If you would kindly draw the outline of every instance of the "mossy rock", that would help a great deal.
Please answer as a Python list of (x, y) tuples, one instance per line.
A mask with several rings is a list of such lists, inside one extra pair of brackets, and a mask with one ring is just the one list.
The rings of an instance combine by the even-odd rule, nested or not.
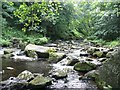
[(52, 84), (52, 79), (48, 77), (43, 77), (42, 75), (38, 75), (38, 76), (34, 78), (34, 79), (29, 82), (30, 86), (34, 87), (35, 88), (43, 88), (51, 84)]
[(99, 48), (95, 47), (90, 47), (87, 52), (91, 54), (92, 54), (97, 51), (100, 51)]
[(99, 75), (97, 70), (93, 70), (91, 71), (90, 71), (84, 75), (85, 77), (90, 78), (94, 80), (99, 77), (97, 76)]
[(107, 58), (110, 58), (113, 54), (113, 52), (108, 52), (106, 55)]
[(38, 57), (37, 53), (33, 50), (27, 50), (26, 52), (25, 50), (26, 56), (34, 58), (38, 58)]
[(26, 42), (22, 42), (22, 40), (19, 44), (19, 48), (22, 50), (24, 50), (28, 43)]
[(49, 54), (49, 58), (48, 61), (51, 62), (55, 63), (61, 60), (66, 57), (65, 53), (61, 53), (53, 52)]
[(21, 80), (26, 80), (27, 81), (35, 77), (34, 76), (30, 71), (25, 70), (25, 71), (22, 72), (16, 77)]
[(101, 51), (97, 51), (93, 53), (93, 56), (99, 57), (100, 58), (104, 56), (104, 53)]
[(95, 68), (95, 65), (91, 63), (83, 62), (79, 62), (74, 65), (74, 69), (77, 71), (83, 72), (87, 72)]
[(86, 77), (90, 79), (94, 80), (100, 90), (112, 90), (112, 87), (106, 83), (106, 82), (101, 79), (100, 80), (100, 75), (98, 70), (94, 70), (90, 71), (83, 76)]
[(49, 58), (49, 55), (50, 51), (56, 49), (52, 47), (39, 46), (41, 45), (28, 44), (25, 48), (25, 51), (31, 50), (29, 51), (35, 51), (37, 54), (39, 59), (40, 58)]

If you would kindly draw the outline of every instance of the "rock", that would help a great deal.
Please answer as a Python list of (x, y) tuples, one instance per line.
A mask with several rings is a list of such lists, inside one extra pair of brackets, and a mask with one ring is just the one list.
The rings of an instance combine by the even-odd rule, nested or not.
[(21, 38), (19, 38), (13, 37), (11, 41), (13, 43), (13, 47), (15, 47), (19, 48), (19, 43), (21, 42)]
[(48, 61), (50, 62), (54, 62), (54, 63), (59, 61), (66, 57), (65, 53), (63, 53), (53, 52), (49, 54), (49, 58)]
[(67, 58), (65, 58), (63, 59), (56, 64), (58, 64), (63, 66), (68, 65), (70, 60)]
[(86, 61), (94, 61), (94, 59), (92, 58), (86, 58)]
[(83, 72), (87, 72), (95, 68), (97, 66), (91, 63), (85, 62), (79, 62), (74, 65), (74, 69), (77, 71)]
[(106, 55), (107, 58), (110, 58), (113, 54), (113, 52), (108, 52)]
[(55, 48), (51, 47), (40, 46), (38, 45), (29, 44), (25, 47), (25, 51), (29, 51), (27, 50), (31, 51), (35, 51), (38, 55), (38, 58), (49, 58), (49, 53), (55, 51)]
[(113, 89), (116, 88), (120, 89), (120, 46), (119, 48), (115, 53), (111, 53), (113, 54), (112, 57), (107, 60), (99, 69), (100, 75), (100, 79), (104, 81), (111, 86), (112, 86)]
[(9, 54), (15, 51), (12, 49), (5, 49), (4, 52), (4, 54)]
[(98, 76), (99, 74), (97, 70), (94, 70), (90, 71), (84, 75), (84, 77), (91, 78), (93, 80), (95, 80)]
[(52, 76), (57, 79), (60, 79), (68, 77), (67, 76), (67, 71), (65, 70), (58, 70), (57, 72), (53, 72), (53, 75)]
[(26, 56), (31, 57), (37, 59), (38, 57), (37, 53), (35, 51), (31, 50), (27, 50), (26, 52), (25, 50)]
[(80, 52), (80, 56), (88, 57), (90, 55), (88, 53), (84, 52)]
[(101, 51), (96, 47), (92, 47), (88, 48), (87, 52), (91, 54), (92, 54), (96, 51)]
[(106, 61), (106, 58), (101, 58), (97, 60), (101, 62)]
[(10, 54), (6, 54), (2, 56), (2, 58), (7, 59), (12, 58), (10, 57), (14, 56), (11, 52)]
[(27, 45), (27, 42), (22, 42), (22, 40), (19, 44), (19, 48), (22, 50), (24, 50)]
[(18, 79), (23, 80), (29, 81), (30, 80), (34, 78), (34, 75), (29, 71), (26, 70), (22, 72), (17, 76)]
[(101, 51), (95, 51), (93, 54), (93, 56), (98, 57), (100, 58), (104, 56), (104, 53)]
[(33, 88), (43, 88), (51, 84), (52, 84), (52, 79), (47, 77), (43, 77), (42, 75), (38, 75), (38, 76), (34, 78), (34, 79), (29, 82), (30, 86)]
[(65, 58), (67, 59), (67, 64), (66, 65), (70, 66), (68, 65), (73, 66), (78, 62), (79, 62), (79, 59), (76, 57), (69, 57)]

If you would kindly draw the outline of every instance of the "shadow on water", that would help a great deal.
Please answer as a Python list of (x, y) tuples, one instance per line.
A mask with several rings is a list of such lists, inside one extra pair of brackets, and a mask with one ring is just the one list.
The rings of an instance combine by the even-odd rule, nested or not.
[[(2, 75), (2, 80), (5, 80), (9, 78), (10, 77), (15, 77), (22, 72), (22, 71), (27, 70), (33, 73), (40, 73), (45, 75), (46, 77), (48, 75), (49, 71), (49, 69), (50, 71), (52, 67), (47, 63), (49, 62), (43, 61), (35, 61), (29, 62), (25, 61), (21, 62), (17, 62), (10, 59), (9, 60), (7, 59), (0, 59), (2, 62), (2, 68), (4, 71), (4, 73)], [(12, 69), (11, 70), (6, 67), (10, 67), (14, 68)]]

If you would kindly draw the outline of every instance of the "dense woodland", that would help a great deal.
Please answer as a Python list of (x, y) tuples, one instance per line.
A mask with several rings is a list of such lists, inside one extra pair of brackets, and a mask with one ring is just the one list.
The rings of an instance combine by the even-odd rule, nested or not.
[(2, 69), (0, 72), (0, 79), (2, 76), (2, 80), (0, 80), (0, 89), (3, 90), (60, 90), (72, 88), (76, 90), (115, 90), (120, 90), (120, 46), (120, 2), (87, 2), (71, 0), (70, 1), (60, 2), (56, 0), (50, 1), (42, 0), (42, 2), (4, 2), (0, 3), (2, 9), (0, 13), (0, 26), (2, 30), (0, 38), (0, 62)]
[[(40, 44), (49, 41), (49, 40), (58, 39), (66, 40), (71, 39), (85, 39), (94, 40), (95, 42), (99, 42), (105, 45), (107, 41), (108, 43), (106, 44), (114, 46), (113, 44), (117, 45), (119, 40), (120, 34), (120, 24), (119, 26), (120, 20), (120, 11), (119, 13), (120, 6), (118, 2), (35, 2), (3, 2), (2, 5), (2, 16), (1, 20), (2, 24), (2, 32), (3, 32), (1, 40), (1, 44), (5, 44), (3, 43), (9, 44), (10, 38), (13, 37), (17, 37), (22, 38), (23, 41), (29, 40), (27, 41), (34, 43), (35, 43), (36, 39), (39, 45)], [(30, 35), (33, 34), (34, 32), (34, 35)], [(40, 41), (38, 39), (39, 37)], [(115, 42), (110, 42), (113, 41)]]

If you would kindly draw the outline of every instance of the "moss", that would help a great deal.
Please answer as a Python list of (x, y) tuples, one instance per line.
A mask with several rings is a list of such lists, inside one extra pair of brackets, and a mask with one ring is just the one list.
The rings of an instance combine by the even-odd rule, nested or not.
[(100, 58), (101, 57), (102, 57), (104, 53), (101, 51), (97, 51), (93, 53), (93, 56), (96, 56)]
[(51, 79), (47, 77), (43, 77), (42, 75), (39, 75), (36, 77), (31, 81), (29, 83), (33, 85), (44, 86), (51, 84), (52, 79)]
[(81, 72), (86, 72), (91, 70), (95, 68), (96, 67), (92, 66), (93, 65), (85, 62), (80, 63), (82, 62), (79, 62), (74, 65), (74, 69)]
[(63, 53), (51, 52), (50, 54), (49, 52), (49, 57), (48, 61), (51, 62), (57, 62), (64, 58), (65, 56), (65, 54)]
[(37, 53), (33, 50), (27, 50), (26, 53), (27, 56), (30, 57), (34, 58), (38, 58), (38, 57)]

